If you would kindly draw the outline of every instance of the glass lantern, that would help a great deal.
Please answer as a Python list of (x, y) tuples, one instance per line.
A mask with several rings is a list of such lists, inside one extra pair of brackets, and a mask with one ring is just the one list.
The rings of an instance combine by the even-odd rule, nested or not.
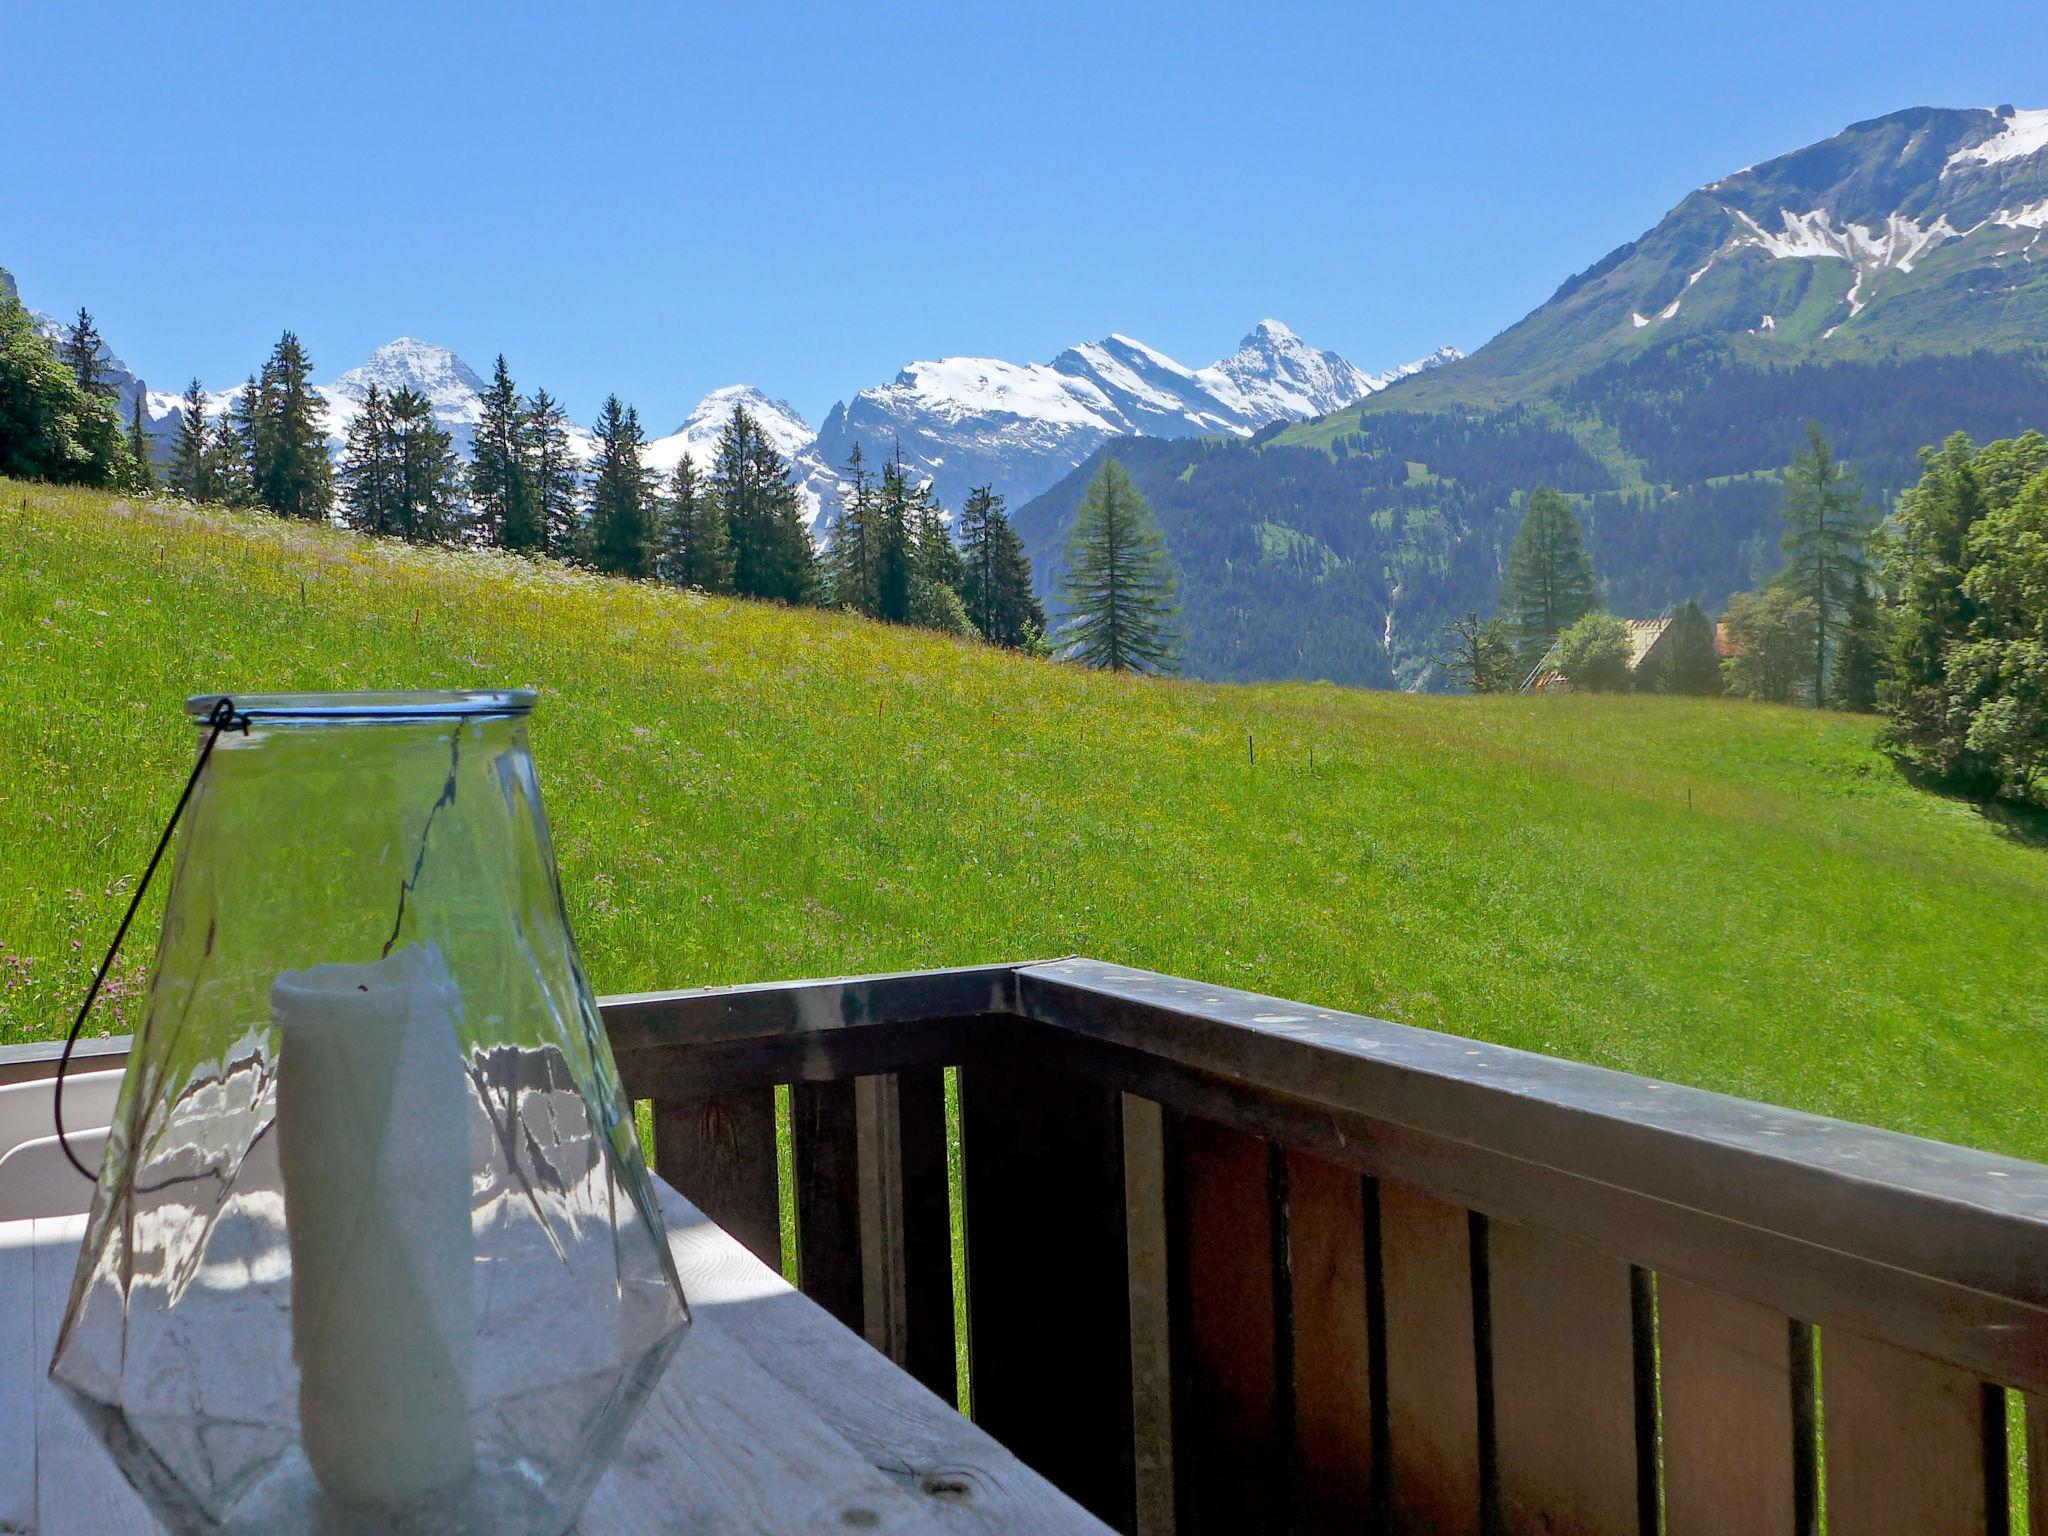
[[(525, 724), (530, 692), (242, 696), (232, 701), (248, 725), (222, 733), (188, 803), (143, 1025), (133, 1045), (52, 1370), (171, 1532), (554, 1535), (568, 1529), (690, 1321), (607, 1040), (568, 928)], [(187, 709), (205, 723), (219, 701), (201, 697)]]

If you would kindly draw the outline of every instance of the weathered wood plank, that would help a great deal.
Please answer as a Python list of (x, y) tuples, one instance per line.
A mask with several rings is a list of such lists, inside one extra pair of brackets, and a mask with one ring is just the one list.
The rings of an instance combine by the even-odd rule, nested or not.
[(37, 1357), (34, 1275), (33, 1222), (0, 1225), (0, 1533), (32, 1530), (36, 1506), (36, 1398), (48, 1357)]
[[(2006, 1510), (1990, 1508), (1988, 1486), (2003, 1482), (2003, 1408), (1992, 1414), (1990, 1389), (1968, 1373), (1844, 1331), (1827, 1330), (1820, 1341), (1828, 1527), (1834, 1536), (1983, 1536), (1993, 1522), (2003, 1530)], [(1987, 1445), (1997, 1441), (1998, 1468), (1988, 1466)]]
[(1490, 1348), (1499, 1523), (1507, 1536), (1549, 1536), (1557, 1531), (1586, 1536), (1634, 1536), (1639, 1530), (1634, 1313), (1629, 1265), (1552, 1234), (1513, 1223), (1489, 1223)]
[(1420, 1536), (1457, 1536), (1478, 1530), (1481, 1514), (1479, 1406), (1470, 1214), (1401, 1181), (1380, 1181), (1378, 1190), (1381, 1284), (1384, 1300), (1389, 1505), (1395, 1530)]
[(901, 1135), (898, 1081), (893, 1073), (857, 1079), (855, 1097), (858, 1132), (859, 1203), (863, 1281), (863, 1335), (869, 1344), (898, 1366), (906, 1360), (908, 1338)]
[(803, 1292), (848, 1327), (859, 1329), (863, 1323), (860, 1190), (853, 1080), (838, 1082), (793, 1084), (791, 1094), (791, 1124), (799, 1282)]
[(1276, 1290), (1283, 1238), (1274, 1225), (1273, 1175), (1278, 1152), (1271, 1144), (1210, 1122), (1190, 1119), (1176, 1125), (1180, 1246), (1186, 1314), (1182, 1334), (1184, 1384), (1178, 1415), (1183, 1521), (1195, 1533), (1283, 1530), (1289, 1517), (1289, 1400), (1285, 1390), (1290, 1343), (1279, 1333), (1282, 1297)]
[(1294, 1461), (1292, 1529), (1305, 1533), (1352, 1532), (1362, 1528), (1372, 1509), (1375, 1472), (1365, 1184), (1356, 1172), (1304, 1153), (1287, 1154), (1288, 1238), (1293, 1313)]
[(656, 1171), (773, 1268), (782, 1266), (773, 1087), (765, 1085), (692, 1100), (656, 1100), (653, 1107)]
[(1810, 1466), (1814, 1447), (1798, 1445), (1798, 1436), (1812, 1434), (1807, 1415), (1795, 1413), (1794, 1325), (1780, 1313), (1669, 1276), (1660, 1278), (1657, 1287), (1663, 1430), (1663, 1481), (1666, 1536), (1801, 1536), (1801, 1466)]
[(911, 1375), (948, 1403), (956, 1403), (958, 1393), (951, 1204), (943, 1069), (937, 1067), (897, 1074), (897, 1103), (904, 1231), (902, 1255), (904, 1300), (907, 1340), (903, 1364)]
[(1133, 1486), (1129, 1314), (1124, 1225), (1120, 1098), (1114, 1090), (1019, 1058), (960, 1069), (969, 1330), (974, 1411), (977, 1422), (1092, 1512), (1120, 1527), (1128, 1527)]
[(158, 1536), (159, 1526), (60, 1387), (48, 1378), (47, 1366), (54, 1353), (87, 1221), (81, 1215), (7, 1224), (13, 1233), (30, 1226), (34, 1246), (32, 1284), (36, 1369), (35, 1414), (36, 1520), (27, 1528), (41, 1536)]
[(1176, 1530), (1172, 1347), (1173, 1338), (1164, 1113), (1158, 1104), (1130, 1095), (1122, 1096), (1127, 1258), (1130, 1300), (1134, 1455), (1134, 1531), (1137, 1536), (1171, 1536)]
[[(1057, 1536), (1100, 1536), (1105, 1527), (983, 1431), (905, 1374), (889, 1367), (866, 1343), (781, 1279), (672, 1190), (657, 1186), (677, 1268), (700, 1325), (716, 1327), (898, 1487), (922, 1497), (936, 1522), (949, 1531), (1009, 1536), (1025, 1531)], [(691, 1343), (678, 1355), (678, 1369), (689, 1372)]]

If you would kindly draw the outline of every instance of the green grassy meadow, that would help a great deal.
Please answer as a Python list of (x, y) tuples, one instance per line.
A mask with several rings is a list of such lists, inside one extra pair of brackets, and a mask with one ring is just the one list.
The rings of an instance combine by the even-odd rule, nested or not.
[[(859, 620), (654, 590), (497, 555), (421, 551), (263, 519), (0, 482), (0, 1042), (60, 1035), (191, 759), (183, 696), (214, 690), (523, 685), (542, 690), (532, 729), (575, 928), (600, 992), (1084, 953), (1470, 1035), (2034, 1158), (2048, 1158), (2047, 855), (1962, 805), (1913, 790), (1873, 748), (1870, 720), (1718, 701), (1583, 697), (1472, 699), (1117, 679)], [(126, 1029), (151, 945), (146, 919), (98, 1026)]]

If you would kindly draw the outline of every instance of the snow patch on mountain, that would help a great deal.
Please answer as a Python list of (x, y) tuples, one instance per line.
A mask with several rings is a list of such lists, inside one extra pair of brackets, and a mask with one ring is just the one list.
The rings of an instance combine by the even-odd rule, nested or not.
[(827, 501), (837, 504), (837, 477), (811, 451), (817, 433), (786, 400), (774, 399), (752, 385), (736, 384), (716, 388), (703, 397), (676, 431), (648, 442), (643, 461), (665, 479), (687, 454), (700, 475), (710, 474), (720, 435), (736, 408), (744, 408), (773, 446), (791, 464), (791, 475), (809, 523), (815, 527)]
[(1997, 133), (1975, 145), (1958, 150), (1948, 158), (1943, 171), (1944, 175), (1967, 166), (1996, 164), (2028, 157), (2048, 148), (2048, 108), (2003, 112), (2004, 126)]

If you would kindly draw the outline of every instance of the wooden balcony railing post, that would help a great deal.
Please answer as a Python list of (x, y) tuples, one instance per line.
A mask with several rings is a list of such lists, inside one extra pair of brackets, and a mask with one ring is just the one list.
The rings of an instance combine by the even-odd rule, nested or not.
[(654, 1100), (655, 1170), (771, 1268), (782, 1268), (774, 1094), (772, 1084), (757, 1088), (729, 1091), (695, 1100)]

